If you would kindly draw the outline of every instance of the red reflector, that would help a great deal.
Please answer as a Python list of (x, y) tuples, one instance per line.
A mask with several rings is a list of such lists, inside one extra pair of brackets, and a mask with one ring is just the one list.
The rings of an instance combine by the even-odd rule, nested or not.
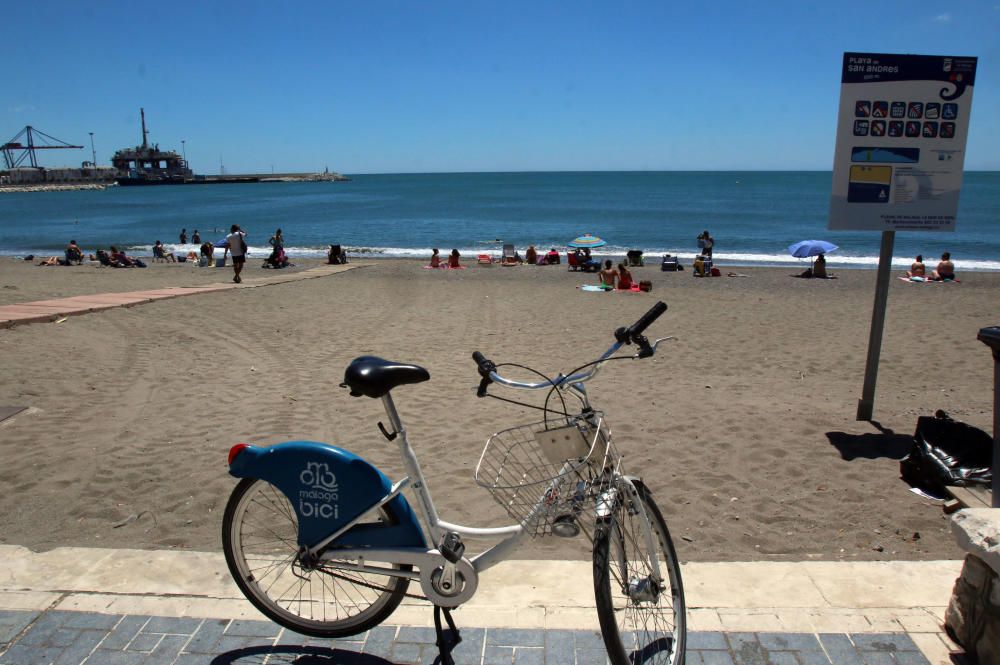
[(244, 443), (240, 443), (233, 446), (230, 450), (228, 456), (228, 464), (231, 465), (239, 453), (246, 448), (249, 447), (249, 444)]

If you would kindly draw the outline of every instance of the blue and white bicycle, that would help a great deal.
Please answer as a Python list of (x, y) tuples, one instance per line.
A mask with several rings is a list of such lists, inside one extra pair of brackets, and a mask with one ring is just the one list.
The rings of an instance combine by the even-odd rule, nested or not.
[[(614, 343), (601, 356), (569, 373), (531, 383), (504, 377), (497, 366), (478, 352), (473, 354), (481, 377), (478, 396), (488, 396), (491, 383), (518, 390), (547, 391), (542, 422), (505, 429), (489, 437), (476, 470), (476, 482), (487, 488), (518, 524), (494, 529), (450, 524), (439, 516), (390, 391), (400, 386), (429, 380), (426, 369), (369, 356), (356, 358), (346, 369), (344, 383), (351, 395), (382, 399), (389, 425), (377, 424), (386, 438), (397, 443), (407, 476), (394, 483), (370, 463), (341, 448), (317, 442), (293, 441), (264, 448), (238, 443), (229, 453), (230, 474), (242, 479), (228, 500), (223, 523), (223, 546), (230, 571), (243, 593), (263, 614), (292, 631), (320, 637), (340, 637), (360, 633), (383, 622), (403, 600), (412, 581), (419, 583), (421, 595), (435, 605), (439, 639), (443, 641), (439, 613), (442, 609), (454, 631), (449, 611), (474, 597), (481, 572), (503, 560), (529, 537), (587, 535), (593, 542), (593, 577), (599, 622), (609, 657), (614, 665), (642, 663), (681, 665), (684, 661), (686, 634), (685, 605), (679, 563), (663, 516), (641, 478), (626, 475), (603, 414), (592, 407), (584, 385), (609, 361), (651, 357), (665, 337), (650, 344), (642, 332), (668, 308), (660, 301), (633, 325), (616, 330)], [(463, 537), (495, 537), (501, 540), (478, 555), (466, 555)], [(420, 521), (402, 492), (410, 487)], [(634, 354), (614, 355), (632, 343), (639, 349)], [(566, 408), (570, 395), (579, 401), (579, 411)]]

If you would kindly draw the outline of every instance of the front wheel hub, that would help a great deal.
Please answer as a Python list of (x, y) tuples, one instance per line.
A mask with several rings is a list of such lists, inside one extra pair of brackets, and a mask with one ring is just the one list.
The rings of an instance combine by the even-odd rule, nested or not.
[(662, 588), (661, 584), (650, 577), (634, 578), (630, 579), (626, 592), (629, 598), (632, 602), (637, 604), (643, 602), (656, 602)]

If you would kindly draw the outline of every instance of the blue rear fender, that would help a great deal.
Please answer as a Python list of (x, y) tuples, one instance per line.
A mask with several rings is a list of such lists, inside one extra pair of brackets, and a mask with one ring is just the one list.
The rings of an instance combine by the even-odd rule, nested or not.
[[(388, 478), (367, 461), (345, 450), (328, 444), (305, 441), (290, 441), (267, 447), (248, 446), (239, 452), (230, 464), (230, 474), (239, 478), (255, 478), (267, 481), (279, 489), (290, 501), (298, 519), (298, 545), (312, 547), (390, 494), (392, 484)], [(374, 516), (365, 519), (337, 539), (330, 547), (426, 547), (426, 540), (417, 518), (401, 493), (385, 505), (390, 518), (387, 522), (378, 522)]]

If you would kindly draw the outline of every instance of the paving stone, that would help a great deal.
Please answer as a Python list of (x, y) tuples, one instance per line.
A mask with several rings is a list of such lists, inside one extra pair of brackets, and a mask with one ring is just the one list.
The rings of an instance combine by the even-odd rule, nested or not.
[(113, 650), (123, 650), (131, 640), (135, 637), (150, 618), (146, 616), (136, 615), (129, 615), (121, 618), (119, 622), (106, 635), (100, 646), (102, 649)]
[(514, 665), (544, 665), (546, 661), (545, 658), (545, 652), (543, 649), (534, 647), (519, 647), (515, 649), (514, 658)]
[(909, 636), (904, 633), (886, 633), (884, 634), (852, 634), (850, 637), (858, 649), (864, 652), (873, 651), (889, 652), (902, 651), (918, 651), (917, 647), (912, 641)]
[(768, 665), (799, 665), (799, 661), (796, 657), (796, 654), (789, 651), (773, 651), (767, 653), (767, 661)]
[(378, 626), (370, 630), (363, 646), (363, 653), (385, 658), (389, 656), (397, 630), (395, 626)]
[(163, 637), (162, 634), (139, 633), (132, 641), (126, 649), (128, 651), (136, 651), (149, 653), (157, 646)]
[(112, 651), (97, 650), (85, 663), (87, 665), (145, 665), (148, 655), (140, 652)]
[(71, 645), (64, 649), (59, 658), (54, 661), (55, 665), (76, 665), (85, 661), (98, 646), (106, 635), (105, 631), (99, 630), (81, 630)]
[(422, 661), (422, 644), (417, 643), (397, 642), (392, 646), (390, 658), (394, 665), (421, 665)]
[(574, 631), (575, 643), (577, 649), (605, 649), (605, 645), (602, 634), (596, 631)]
[(91, 612), (65, 612), (61, 625), (68, 628), (111, 630), (119, 621), (123, 616), (115, 614), (102, 614)]
[(278, 637), (282, 627), (272, 622), (267, 621), (245, 620), (233, 620), (224, 633), (228, 636), (264, 637), (273, 638)]
[(62, 649), (49, 647), (14, 644), (2, 655), (0, 655), (0, 665), (38, 665), (41, 663), (49, 663), (56, 659), (60, 654)]
[(735, 632), (736, 633), (727, 633), (726, 637), (729, 642), (733, 661), (738, 665), (765, 665), (766, 659), (764, 650), (755, 633), (751, 633)]
[(883, 651), (870, 651), (862, 654), (862, 662), (866, 665), (896, 665), (897, 662), (894, 656), (893, 652)]
[(254, 648), (268, 648), (273, 646), (274, 638), (270, 638), (248, 637), (223, 635), (219, 640), (216, 647), (216, 652), (219, 654)]
[(202, 623), (202, 619), (188, 618), (160, 617), (152, 617), (142, 630), (143, 633), (169, 634), (194, 635)]
[(729, 652), (727, 651), (706, 650), (700, 652), (703, 665), (734, 665), (734, 662)]
[(159, 643), (145, 662), (145, 665), (168, 665), (174, 662), (190, 638), (184, 635), (164, 635)]
[[(435, 629), (428, 627), (414, 627), (405, 626), (400, 627), (396, 638), (396, 642), (423, 644), (434, 644), (436, 640), (436, 634)], [(465, 631), (460, 628), (460, 633), (464, 640)], [(447, 636), (450, 631), (446, 630), (445, 635)]]
[(206, 620), (194, 634), (192, 638), (185, 647), (185, 652), (189, 653), (208, 654), (215, 654), (217, 644), (222, 638), (223, 633), (229, 622), (228, 620)]
[(919, 652), (913, 652), (905, 651), (894, 654), (897, 665), (931, 665), (925, 656)]
[(797, 653), (801, 665), (839, 665), (839, 663), (832, 663), (825, 653), (806, 651)]
[(822, 651), (822, 648), (816, 636), (812, 634), (790, 633), (757, 633), (758, 640), (764, 648), (770, 651)]
[(549, 630), (545, 632), (545, 657), (547, 662), (551, 664), (566, 663), (573, 663), (575, 659), (575, 637), (573, 631), (563, 630)]
[(487, 630), (487, 646), (527, 646), (540, 647), (544, 646), (544, 638), (543, 631), (539, 630), (519, 629), (498, 628)]
[(606, 651), (603, 649), (577, 649), (576, 654), (576, 661), (577, 665), (607, 665), (608, 659)]
[[(480, 665), (482, 658), (482, 654), (487, 631), (483, 628), (467, 628), (459, 630), (463, 641), (453, 647), (451, 654), (457, 665)], [(424, 653), (436, 656), (440, 653), (433, 637), (430, 642), (425, 646)]]
[(39, 616), (40, 612), (26, 611), (0, 611), (0, 646), (6, 643), (13, 641), (19, 634)]
[(687, 650), (711, 649), (718, 650), (728, 650), (728, 645), (724, 633), (720, 632), (692, 632), (687, 634)]
[(488, 645), (485, 647), (482, 661), (483, 665), (512, 665), (513, 661), (514, 650), (512, 647), (490, 646)]

